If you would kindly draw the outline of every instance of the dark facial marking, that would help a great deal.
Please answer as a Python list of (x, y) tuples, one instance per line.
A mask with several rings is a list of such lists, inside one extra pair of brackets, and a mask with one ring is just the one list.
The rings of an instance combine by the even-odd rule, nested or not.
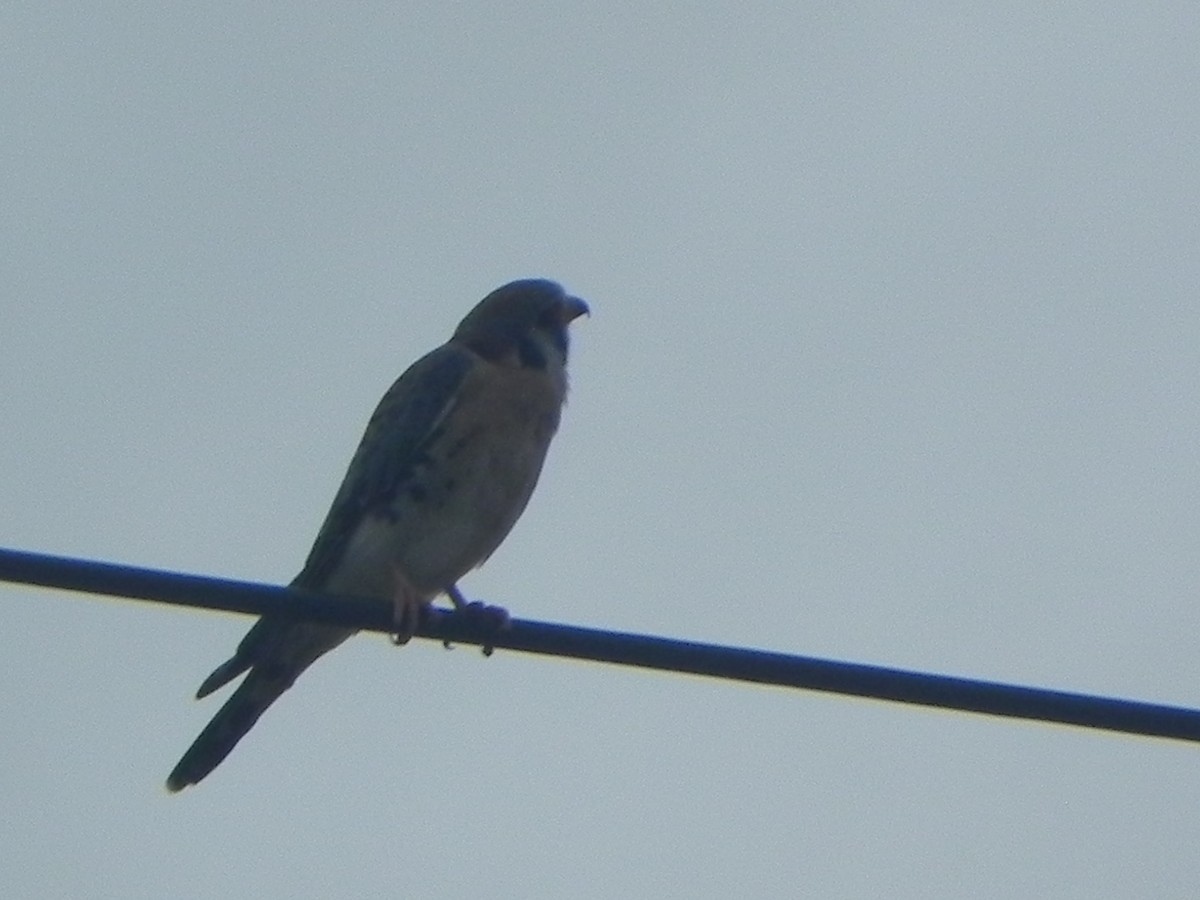
[(521, 366), (541, 371), (546, 369), (548, 361), (542, 348), (531, 335), (524, 335), (517, 339), (516, 347)]

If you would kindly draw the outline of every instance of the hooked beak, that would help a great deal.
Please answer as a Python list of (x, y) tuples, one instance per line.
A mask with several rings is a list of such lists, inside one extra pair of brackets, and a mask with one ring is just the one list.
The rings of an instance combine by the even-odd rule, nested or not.
[(573, 321), (580, 316), (586, 315), (590, 316), (590, 309), (585, 301), (579, 298), (568, 295), (562, 299), (560, 307), (561, 324), (566, 325)]

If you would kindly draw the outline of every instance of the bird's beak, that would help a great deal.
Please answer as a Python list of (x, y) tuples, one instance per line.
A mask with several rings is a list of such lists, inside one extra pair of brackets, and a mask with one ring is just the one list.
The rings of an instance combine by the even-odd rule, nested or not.
[(590, 315), (590, 310), (587, 304), (582, 299), (568, 295), (563, 298), (560, 307), (561, 321), (563, 325), (566, 325), (583, 315)]

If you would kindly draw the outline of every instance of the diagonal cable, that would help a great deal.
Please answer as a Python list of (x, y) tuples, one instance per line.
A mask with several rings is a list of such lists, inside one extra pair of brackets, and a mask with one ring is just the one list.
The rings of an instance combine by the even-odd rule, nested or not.
[[(1200, 742), (1200, 710), (772, 652), (526, 620), (513, 620), (510, 627), (498, 632), (440, 610), (418, 628), (418, 636), (445, 641), (851, 695), (868, 698), (1182, 740)], [(391, 604), (366, 598), (332, 597), (284, 587), (4, 549), (0, 549), (0, 580), (82, 592), (259, 615), (284, 615), (385, 632), (392, 628)]]

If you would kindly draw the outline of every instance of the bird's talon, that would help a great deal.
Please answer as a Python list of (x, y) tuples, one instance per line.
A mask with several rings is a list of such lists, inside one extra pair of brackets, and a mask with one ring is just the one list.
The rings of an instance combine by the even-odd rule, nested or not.
[(394, 620), (395, 629), (390, 635), (390, 639), (395, 646), (402, 646), (408, 643), (416, 633), (421, 621), (421, 612), (418, 606), (396, 602)]
[(473, 601), (456, 610), (457, 614), (461, 615), (468, 621), (479, 626), (498, 631), (509, 628), (511, 624), (511, 616), (506, 608), (499, 606), (487, 604), (481, 601)]
[(389, 634), (389, 638), (394, 646), (403, 646), (410, 642), (415, 633), (416, 629), (415, 624), (396, 622), (397, 629)]
[[(448, 614), (452, 617), (458, 617), (468, 624), (489, 632), (497, 633), (511, 628), (511, 616), (504, 607), (487, 604), (481, 601), (467, 601), (454, 585), (447, 593), (455, 604), (455, 609)], [(489, 657), (494, 653), (495, 647), (490, 644), (485, 644), (480, 648), (484, 656)], [(447, 649), (452, 649), (451, 641), (443, 641), (443, 646)]]

